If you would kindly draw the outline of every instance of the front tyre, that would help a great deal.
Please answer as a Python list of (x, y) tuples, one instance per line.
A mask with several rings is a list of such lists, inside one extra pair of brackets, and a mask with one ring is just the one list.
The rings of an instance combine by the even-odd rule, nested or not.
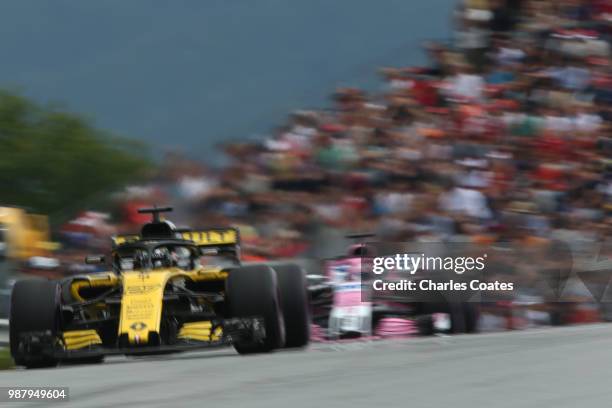
[(276, 273), (268, 265), (251, 265), (230, 270), (226, 283), (227, 304), (229, 317), (236, 318), (263, 318), (266, 334), (264, 341), (256, 342), (249, 340), (238, 340), (234, 342), (235, 349), (241, 354), (268, 352), (283, 347), (285, 343), (285, 330), (279, 297)]
[(33, 332), (40, 333), (51, 336), (56, 336), (59, 323), (59, 301), (60, 293), (59, 286), (56, 282), (45, 280), (23, 280), (15, 283), (12, 291), (9, 324), (10, 351), (15, 363), (29, 368), (50, 367), (57, 365), (57, 360), (42, 353), (26, 349), (21, 345), (22, 335)]

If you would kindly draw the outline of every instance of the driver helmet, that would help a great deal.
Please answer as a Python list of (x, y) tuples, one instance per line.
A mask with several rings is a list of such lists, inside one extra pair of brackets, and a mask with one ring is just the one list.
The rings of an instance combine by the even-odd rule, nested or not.
[(172, 265), (181, 268), (188, 268), (190, 264), (191, 258), (191, 253), (188, 248), (182, 247), (177, 247), (173, 249), (172, 256)]
[(168, 249), (164, 247), (160, 248), (157, 248), (153, 251), (152, 256), (152, 262), (153, 268), (164, 268), (171, 267), (172, 263), (171, 261), (171, 257), (170, 253)]
[(147, 260), (146, 252), (141, 250), (136, 250), (133, 256), (131, 268), (130, 266), (125, 267), (121, 258), (122, 257), (118, 257), (119, 265), (120, 270), (131, 270), (129, 269), (135, 270), (142, 269), (146, 268), (147, 263), (146, 258)]

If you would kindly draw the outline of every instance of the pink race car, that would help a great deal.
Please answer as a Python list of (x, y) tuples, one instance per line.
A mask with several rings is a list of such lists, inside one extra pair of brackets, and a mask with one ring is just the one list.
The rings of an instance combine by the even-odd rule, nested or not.
[(437, 332), (452, 333), (476, 332), (478, 323), (478, 306), (474, 304), (442, 302), (426, 302), (407, 297), (388, 296), (380, 293), (372, 293), (368, 284), (368, 274), (362, 270), (362, 260), (374, 255), (365, 253), (370, 249), (365, 245), (357, 244), (350, 247), (347, 255), (334, 259), (325, 261), (325, 285), (331, 290), (331, 308), (326, 322), (319, 318), (322, 328), (315, 328), (314, 332), (318, 338), (332, 339), (382, 337), (406, 337), (422, 334), (432, 334)]

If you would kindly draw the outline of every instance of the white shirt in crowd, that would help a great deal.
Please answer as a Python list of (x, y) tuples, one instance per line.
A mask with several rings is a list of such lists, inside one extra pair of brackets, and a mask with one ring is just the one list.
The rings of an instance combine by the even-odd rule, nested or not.
[(376, 199), (380, 205), (384, 208), (389, 212), (395, 214), (410, 211), (414, 197), (413, 194), (408, 193), (392, 192), (387, 193), (381, 193), (377, 195)]
[(549, 131), (558, 132), (570, 132), (574, 131), (585, 132), (594, 132), (598, 130), (603, 121), (599, 115), (586, 113), (581, 113), (576, 116), (557, 116), (549, 115), (544, 118), (544, 128)]
[(575, 121), (575, 125), (577, 130), (581, 132), (593, 132), (597, 131), (602, 123), (602, 119), (599, 115), (595, 114), (585, 113), (581, 113), (576, 116)]
[(498, 64), (502, 65), (509, 64), (521, 61), (526, 55), (524, 51), (518, 48), (514, 48), (500, 47), (497, 52), (495, 56), (496, 60), (497, 60)]
[(549, 131), (556, 132), (569, 132), (574, 130), (574, 125), (572, 117), (561, 116), (557, 116), (549, 115), (544, 117), (544, 128)]
[(475, 218), (487, 219), (492, 217), (492, 213), (488, 206), (486, 198), (482, 193), (477, 190), (457, 187), (451, 191), (441, 196), (439, 205), (444, 210), (456, 213), (462, 213)]
[(458, 74), (450, 79), (448, 90), (451, 96), (467, 98), (474, 100), (478, 100), (482, 98), (485, 82), (483, 78), (479, 75), (471, 74)]

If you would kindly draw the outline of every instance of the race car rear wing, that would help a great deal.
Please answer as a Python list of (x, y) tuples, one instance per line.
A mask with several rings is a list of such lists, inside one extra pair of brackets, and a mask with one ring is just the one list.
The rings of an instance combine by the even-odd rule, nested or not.
[(198, 229), (194, 230), (190, 229), (178, 229), (177, 232), (182, 239), (191, 240), (197, 245), (201, 247), (234, 246), (240, 246), (240, 236), (238, 228), (229, 227), (227, 228), (220, 228)]
[(231, 259), (238, 264), (240, 264), (240, 234), (238, 228), (229, 227), (227, 228), (217, 228), (189, 230), (177, 230), (183, 239), (193, 241), (200, 249), (202, 255), (219, 255)]
[[(213, 228), (191, 229), (176, 229), (172, 238), (188, 240), (193, 242), (200, 247), (239, 247), (240, 243), (240, 234), (238, 228), (229, 227), (225, 228)], [(126, 243), (136, 242), (142, 238), (140, 234), (128, 234), (126, 235), (116, 235), (111, 238), (113, 246), (117, 246)]]

